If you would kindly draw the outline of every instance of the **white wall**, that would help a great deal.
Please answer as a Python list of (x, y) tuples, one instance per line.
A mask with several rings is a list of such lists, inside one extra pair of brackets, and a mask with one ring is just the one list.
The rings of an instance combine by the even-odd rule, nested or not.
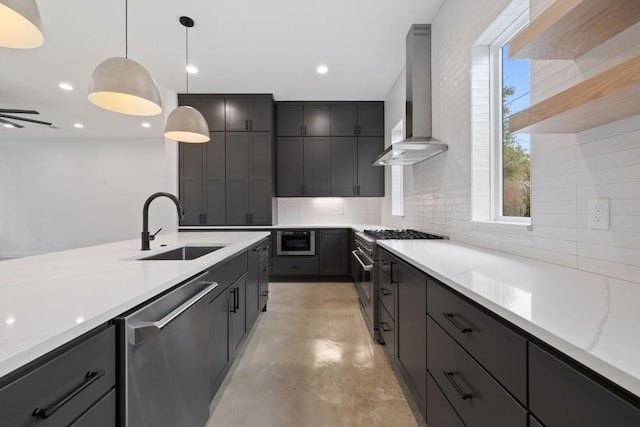
[[(176, 190), (168, 186), (169, 179), (165, 176), (165, 139), (134, 139), (128, 140), (78, 139), (1, 140), (0, 148), (0, 257), (13, 257), (134, 238), (139, 238), (142, 226), (142, 207), (145, 200), (152, 192)], [(165, 233), (177, 227), (175, 209), (169, 200), (156, 200), (150, 210), (150, 228), (164, 227)]]
[[(472, 168), (471, 95), (471, 46), (510, 1), (506, 0), (448, 0), (443, 5), (432, 25), (433, 122), (434, 136), (449, 144), (449, 152), (405, 169), (405, 218), (392, 217), (388, 175), (387, 192), (382, 207), (382, 221), (384, 225), (444, 233), (455, 240), (633, 281), (640, 281), (640, 116), (575, 135), (533, 135), (531, 144), (532, 186), (532, 231), (490, 226), (471, 222)], [(640, 53), (640, 25), (636, 25), (575, 61), (532, 61), (532, 102), (539, 101), (599, 72), (631, 55)], [(611, 199), (611, 231), (591, 230), (587, 228), (587, 198), (604, 197)], [(385, 104), (387, 134), (403, 113), (404, 106), (397, 101), (403, 90), (399, 81), (391, 90)], [(531, 12), (534, 17), (551, 4), (551, 0), (531, 0)]]

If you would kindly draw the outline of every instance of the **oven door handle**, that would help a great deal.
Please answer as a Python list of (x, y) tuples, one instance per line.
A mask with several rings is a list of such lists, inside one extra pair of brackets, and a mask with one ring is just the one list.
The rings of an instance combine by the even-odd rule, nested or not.
[(353, 249), (352, 254), (360, 264), (362, 266), (363, 270), (368, 272), (372, 270), (373, 268), (373, 264), (367, 265), (365, 265), (357, 254), (358, 250), (354, 250)]

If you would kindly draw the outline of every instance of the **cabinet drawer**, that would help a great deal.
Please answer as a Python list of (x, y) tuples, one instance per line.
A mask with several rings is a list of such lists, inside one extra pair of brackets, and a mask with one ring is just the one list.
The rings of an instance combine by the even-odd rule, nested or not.
[[(115, 326), (110, 326), (105, 330), (58, 355), (53, 359), (14, 381), (0, 390), (0, 408), (3, 408), (1, 424), (14, 427), (35, 426), (64, 426), (69, 425), (103, 396), (115, 386)], [(31, 414), (38, 408), (51, 411), (58, 404), (58, 409), (45, 420)], [(78, 393), (65, 403), (59, 404), (80, 389)], [(98, 373), (90, 377), (86, 377), (89, 372)]]
[(526, 410), (437, 324), (431, 317), (427, 315), (427, 368), (447, 398), (452, 404), (464, 422), (469, 427), (475, 426), (508, 427), (526, 427), (528, 422), (528, 415)]
[(209, 271), (209, 273), (201, 278), (202, 281), (214, 281), (218, 283), (218, 287), (209, 294), (209, 300), (211, 301), (224, 292), (238, 278), (248, 270), (248, 258), (246, 252), (243, 252), (226, 261), (222, 265), (218, 265)]
[(386, 275), (382, 272), (379, 271), (379, 280), (382, 276), (382, 278), (379, 282), (378, 296), (380, 301), (391, 317), (391, 318), (395, 320), (395, 306), (396, 284), (390, 282), (386, 279)]
[(386, 309), (379, 303), (378, 310), (378, 325), (380, 337), (382, 342), (381, 344), (385, 345), (389, 354), (395, 358), (395, 322), (390, 316)]
[(116, 391), (113, 389), (97, 403), (86, 412), (76, 421), (70, 427), (116, 427)]
[(543, 423), (548, 427), (563, 426), (579, 426), (583, 427), (598, 426), (605, 426), (628, 427), (640, 425), (640, 407), (635, 407), (600, 384), (558, 358), (532, 343), (529, 347), (529, 372), (530, 382), (529, 407), (532, 413)]
[(464, 427), (464, 425), (460, 418), (437, 385), (429, 372), (427, 375), (427, 402), (426, 421), (429, 427)]
[(272, 260), (272, 275), (295, 276), (319, 275), (319, 257), (274, 257)]
[(384, 272), (388, 277), (390, 282), (394, 280), (392, 269), (392, 265), (397, 261), (395, 257), (384, 249), (380, 249), (378, 252), (378, 258), (377, 262), (378, 268)]
[(527, 382), (526, 370), (527, 362), (527, 339), (497, 320), (443, 287), (445, 286), (430, 278), (427, 284), (427, 311), (436, 322), (443, 328), (518, 399), (521, 403), (526, 404)]

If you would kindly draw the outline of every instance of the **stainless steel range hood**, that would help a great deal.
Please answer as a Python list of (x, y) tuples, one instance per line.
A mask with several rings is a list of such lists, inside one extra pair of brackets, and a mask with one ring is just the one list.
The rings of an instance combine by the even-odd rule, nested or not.
[(381, 166), (390, 165), (412, 165), (446, 151), (448, 146), (432, 137), (431, 98), (431, 25), (425, 24), (416, 24), (411, 27), (406, 40), (406, 93), (406, 114), (405, 129), (406, 139), (390, 146), (374, 161), (373, 165)]

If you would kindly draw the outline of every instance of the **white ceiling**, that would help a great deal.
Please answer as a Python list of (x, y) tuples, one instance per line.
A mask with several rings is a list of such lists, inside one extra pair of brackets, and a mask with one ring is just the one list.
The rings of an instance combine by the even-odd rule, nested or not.
[[(198, 66), (200, 73), (189, 77), (189, 92), (194, 93), (273, 93), (276, 100), (383, 100), (404, 66), (406, 35), (412, 23), (431, 23), (443, 0), (141, 0), (129, 0), (128, 9), (129, 22), (128, 51), (130, 58), (142, 64), (154, 77), (162, 93), (185, 92), (185, 30), (177, 20), (183, 14), (195, 19), (195, 26), (189, 30), (189, 61)], [(97, 64), (108, 57), (123, 56), (125, 47), (124, 0), (39, 0), (39, 5), (45, 32), (45, 44), (38, 49), (20, 50), (0, 48), (0, 108), (37, 109), (41, 114), (38, 118), (60, 126), (59, 130), (37, 125), (28, 125), (23, 129), (8, 129), (0, 126), (0, 140), (18, 137), (155, 137), (163, 134), (164, 115), (147, 118), (126, 116), (102, 110), (89, 102), (86, 96), (89, 77)], [(329, 66), (329, 73), (322, 77), (314, 71), (321, 62)], [(71, 92), (62, 91), (57, 85), (65, 80), (76, 88)], [(140, 127), (143, 120), (152, 123), (150, 130)], [(85, 124), (83, 130), (72, 127), (77, 121)]]

